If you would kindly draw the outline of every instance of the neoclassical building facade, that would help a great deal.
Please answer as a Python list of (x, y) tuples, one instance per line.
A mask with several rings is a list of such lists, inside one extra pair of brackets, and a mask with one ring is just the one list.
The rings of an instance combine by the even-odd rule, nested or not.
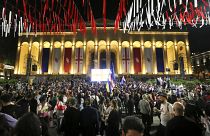
[[(147, 31), (124, 33), (123, 30), (114, 31), (112, 27), (108, 28), (105, 33), (102, 27), (97, 27), (97, 34), (92, 34), (91, 28), (87, 28), (87, 31), (85, 35), (79, 32), (75, 33), (70, 32), (60, 33), (37, 33), (34, 37), (34, 33), (30, 33), (27, 37), (24, 33), (20, 35), (17, 50), (17, 54), (14, 74), (21, 75), (26, 75), (27, 71), (32, 75), (70, 75), (90, 74), (91, 69), (96, 68), (102, 68), (100, 69), (109, 68), (113, 65), (117, 74), (156, 75), (168, 74), (172, 75), (176, 74), (180, 74), (180, 68), (184, 70), (186, 74), (192, 74), (190, 59), (190, 46), (188, 40), (188, 32), (171, 32), (151, 31)], [(175, 68), (175, 63), (178, 63), (178, 69)]]

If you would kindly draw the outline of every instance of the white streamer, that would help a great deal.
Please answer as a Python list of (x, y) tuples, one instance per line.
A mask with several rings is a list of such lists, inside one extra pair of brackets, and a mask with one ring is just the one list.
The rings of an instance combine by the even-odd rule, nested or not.
[(154, 0), (151, 0), (151, 15), (155, 14), (154, 13)]
[(173, 11), (171, 5), (170, 0), (168, 0), (169, 6), (170, 11), (172, 12)]
[(182, 0), (179, 0), (179, 5), (183, 4), (182, 3)]
[(194, 0), (194, 7), (198, 8), (196, 7), (198, 7), (198, 3), (197, 0)]
[(189, 11), (188, 10), (187, 6), (188, 8), (188, 0), (186, 0), (186, 7), (185, 12)]
[(141, 9), (142, 7), (142, 0), (140, 0), (140, 5), (139, 3)]

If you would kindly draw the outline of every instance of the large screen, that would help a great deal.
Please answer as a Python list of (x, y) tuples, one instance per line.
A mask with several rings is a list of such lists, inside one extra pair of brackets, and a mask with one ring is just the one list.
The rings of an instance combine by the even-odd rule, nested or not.
[(98, 82), (103, 81), (109, 81), (111, 72), (110, 69), (91, 69), (91, 81), (100, 81)]

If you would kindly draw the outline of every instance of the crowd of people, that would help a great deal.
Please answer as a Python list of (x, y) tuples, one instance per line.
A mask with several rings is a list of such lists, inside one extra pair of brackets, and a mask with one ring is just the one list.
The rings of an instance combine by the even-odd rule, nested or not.
[(107, 92), (106, 83), (102, 82), (91, 82), (88, 78), (78, 77), (40, 77), (35, 79), (31, 85), (21, 79), (17, 84), (12, 86), (7, 84), (0, 92), (0, 136), (49, 136), (49, 128), (56, 128), (58, 135), (71, 136), (95, 136), (99, 135), (104, 136), (150, 136), (153, 122), (154, 116), (158, 116), (160, 120), (160, 125), (156, 129), (157, 131), (155, 135), (160, 136), (210, 136), (210, 91), (204, 85), (197, 85), (194, 90), (188, 90), (182, 87), (174, 86), (170, 84), (169, 80), (162, 80), (158, 79), (156, 84), (150, 84), (133, 78), (129, 78), (122, 84), (120, 78), (116, 80), (114, 89)]

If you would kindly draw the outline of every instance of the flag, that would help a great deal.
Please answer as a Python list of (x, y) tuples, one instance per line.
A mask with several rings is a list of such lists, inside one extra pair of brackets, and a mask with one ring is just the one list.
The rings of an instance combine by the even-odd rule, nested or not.
[(71, 61), (72, 49), (70, 48), (65, 48), (64, 59), (64, 72), (69, 73), (71, 69)]
[(128, 48), (122, 48), (122, 71), (123, 69), (122, 73), (129, 73), (130, 69), (130, 49)]
[(120, 83), (122, 86), (126, 81), (125, 77), (123, 76)]
[(140, 48), (133, 48), (133, 52), (134, 56), (133, 54), (134, 64), (134, 73), (139, 74), (137, 73), (141, 72), (141, 53)]
[(115, 81), (115, 73), (114, 64), (112, 62), (111, 67), (111, 76), (114, 81)]
[(153, 61), (152, 56), (153, 58), (152, 53), (152, 48), (145, 48), (144, 52), (145, 64), (146, 73), (152, 73), (153, 69), (152, 71), (153, 65), (152, 67)]
[(106, 88), (107, 92), (110, 92), (109, 80), (106, 84)]
[(114, 79), (115, 81), (115, 76), (114, 67), (113, 63), (112, 63), (110, 71), (110, 75), (108, 81), (107, 82), (106, 89), (107, 87), (107, 92), (113, 93), (112, 92), (115, 86)]
[(75, 68), (76, 72), (74, 73), (82, 74), (83, 70), (83, 48), (76, 48), (75, 51)]
[(163, 48), (156, 48), (156, 57), (157, 67), (157, 71), (160, 72), (164, 72), (165, 71), (164, 68), (164, 59), (163, 54), (164, 56), (163, 52)]
[[(111, 74), (110, 73), (109, 86), (110, 86), (110, 91), (112, 91), (114, 89), (115, 86), (114, 80), (115, 80), (115, 73), (114, 73), (114, 68), (113, 65), (111, 66)], [(112, 63), (113, 64), (113, 63)]]
[(60, 66), (61, 60), (60, 62), (61, 58), (61, 49), (59, 48), (54, 48), (54, 55), (53, 68), (53, 73), (54, 73), (58, 74), (60, 70)]
[(42, 70), (43, 74), (44, 72), (48, 72), (49, 59), (50, 49), (51, 48), (43, 48), (42, 62)]

